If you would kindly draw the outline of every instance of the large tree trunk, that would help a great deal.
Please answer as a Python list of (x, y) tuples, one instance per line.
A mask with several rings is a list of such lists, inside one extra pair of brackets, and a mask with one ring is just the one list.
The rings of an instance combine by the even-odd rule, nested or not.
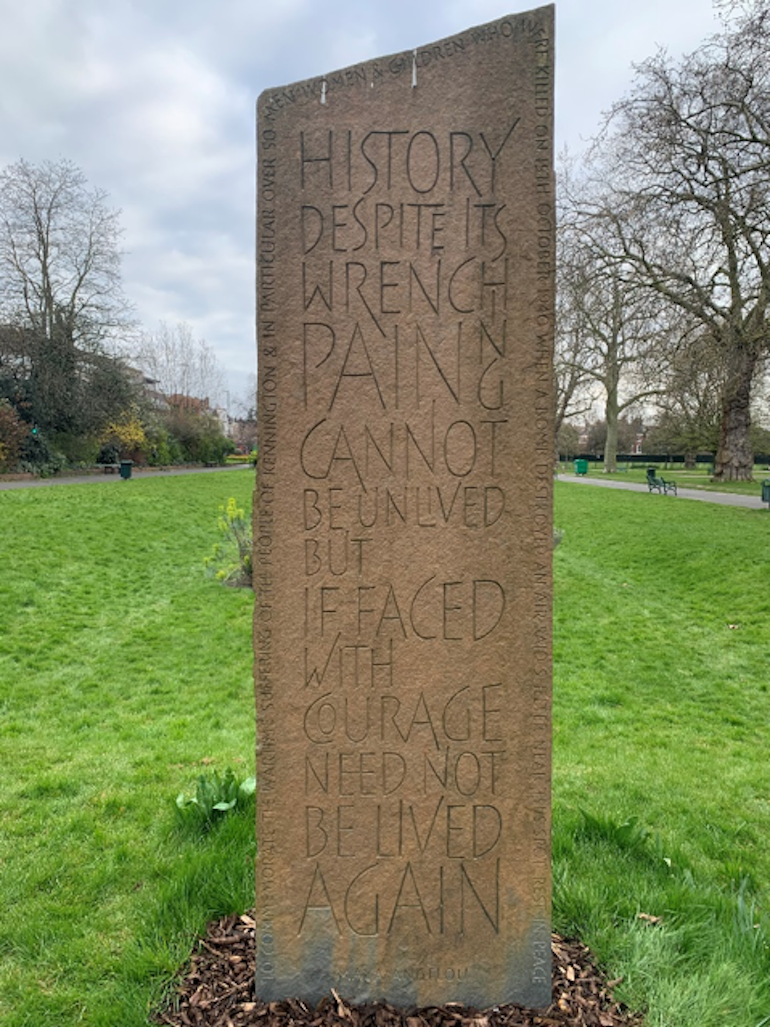
[(604, 473), (617, 473), (617, 453), (619, 410), (618, 389), (617, 382), (607, 382), (607, 397), (605, 407), (606, 431), (606, 439), (604, 455)]
[(722, 415), (719, 444), (715, 462), (714, 481), (750, 481), (753, 477), (753, 449), (750, 436), (751, 421), (750, 410), (751, 389), (757, 362), (757, 355), (750, 348), (739, 346), (732, 349), (729, 358), (728, 373), (722, 399)]

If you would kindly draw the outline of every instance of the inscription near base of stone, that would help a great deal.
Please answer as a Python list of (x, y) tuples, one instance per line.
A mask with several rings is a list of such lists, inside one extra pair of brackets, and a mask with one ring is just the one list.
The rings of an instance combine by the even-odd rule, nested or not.
[(259, 466), (255, 526), (255, 650), (258, 726), (257, 991), (263, 999), (318, 999), (333, 988), (353, 1001), (384, 999), (404, 1006), (441, 1003), (546, 1005), (550, 1000), (550, 767), (553, 244), (552, 97), (553, 7), (492, 22), (428, 46), (262, 94), (258, 107), (258, 228)]

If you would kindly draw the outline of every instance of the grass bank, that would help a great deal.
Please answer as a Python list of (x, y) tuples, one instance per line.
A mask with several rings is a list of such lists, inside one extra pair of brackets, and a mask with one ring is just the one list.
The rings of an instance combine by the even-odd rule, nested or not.
[(103, 482), (0, 493), (0, 762), (5, 771), (0, 779), (0, 1022), (9, 1027), (82, 1024), (140, 1027), (153, 997), (188, 954), (191, 939), (208, 916), (253, 902), (253, 831), (251, 815), (237, 818), (202, 841), (174, 829), (173, 801), (178, 791), (191, 791), (205, 767), (253, 772), (254, 730), (250, 651), (251, 596), (205, 579), (202, 561), (213, 543), (218, 507), (230, 494), (249, 506), (253, 474), (235, 471), (169, 478)]
[[(0, 1022), (9, 1027), (139, 1027), (208, 918), (252, 902), (253, 830), (250, 810), (202, 837), (175, 827), (172, 799), (208, 767), (253, 772), (254, 725), (250, 665), (251, 596), (205, 579), (201, 562), (212, 546), (218, 506), (231, 495), (248, 507), (252, 474), (236, 471), (174, 477), (0, 492), (0, 759)], [(767, 771), (770, 725), (766, 648), (769, 608), (767, 542), (770, 514), (683, 501), (664, 505), (645, 494), (557, 487), (557, 523), (566, 533), (556, 555), (554, 834), (556, 928), (579, 933), (623, 982), (621, 993), (657, 1027), (758, 1027), (770, 1013), (767, 910), (770, 899), (770, 782)]]
[(555, 636), (555, 919), (564, 931), (580, 933), (624, 982), (620, 990), (630, 1005), (649, 1009), (650, 1024), (755, 1027), (770, 1014), (770, 964), (768, 906), (770, 899), (770, 784), (767, 755), (770, 745), (770, 700), (767, 665), (767, 626), (770, 621), (767, 544), (770, 516), (764, 511), (737, 510), (681, 500), (664, 508), (646, 494), (557, 486), (556, 522), (566, 533), (556, 555)]

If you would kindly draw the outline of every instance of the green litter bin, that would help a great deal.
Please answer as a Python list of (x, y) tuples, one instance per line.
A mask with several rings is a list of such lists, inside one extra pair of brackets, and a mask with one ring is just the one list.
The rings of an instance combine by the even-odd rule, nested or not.
[(588, 459), (579, 458), (574, 461), (574, 470), (576, 475), (586, 475), (588, 471)]
[(132, 460), (121, 460), (119, 469), (120, 477), (124, 480), (131, 479), (133, 462)]
[(762, 483), (762, 501), (770, 504), (770, 479), (765, 479)]

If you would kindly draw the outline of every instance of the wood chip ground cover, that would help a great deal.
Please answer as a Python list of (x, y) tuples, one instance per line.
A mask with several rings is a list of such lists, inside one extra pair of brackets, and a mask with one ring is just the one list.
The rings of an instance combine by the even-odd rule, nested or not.
[(596, 966), (587, 947), (578, 941), (552, 935), (553, 967), (552, 1004), (545, 1010), (530, 1010), (510, 1004), (481, 1011), (454, 1004), (406, 1012), (385, 1004), (352, 1005), (334, 992), (314, 1007), (296, 999), (270, 1003), (260, 1002), (255, 993), (255, 921), (250, 914), (228, 916), (209, 925), (206, 936), (200, 940), (185, 976), (168, 1008), (156, 1016), (155, 1022), (170, 1027), (640, 1027), (643, 1017), (613, 999), (612, 989), (619, 981), (608, 981)]

